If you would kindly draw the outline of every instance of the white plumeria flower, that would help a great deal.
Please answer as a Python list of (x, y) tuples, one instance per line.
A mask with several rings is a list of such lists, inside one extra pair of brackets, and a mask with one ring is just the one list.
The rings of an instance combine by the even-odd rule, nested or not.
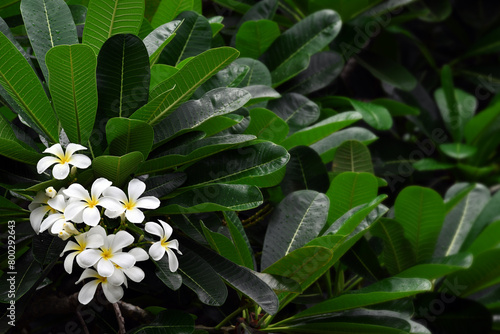
[(53, 209), (57, 210), (57, 212), (50, 215), (42, 221), (39, 232), (41, 233), (50, 228), (50, 233), (54, 235), (59, 235), (64, 229), (65, 224), (69, 223), (69, 219), (66, 218), (64, 214), (65, 209), (68, 203), (66, 201), (63, 195), (59, 194), (53, 198), (49, 199), (47, 203)]
[(149, 254), (153, 260), (158, 261), (167, 253), (168, 260), (169, 264), (169, 268), (171, 272), (175, 272), (178, 268), (179, 263), (177, 257), (171, 249), (175, 249), (181, 256), (182, 254), (178, 248), (179, 244), (176, 239), (168, 241), (173, 231), (172, 227), (164, 221), (160, 220), (161, 225), (153, 222), (149, 222), (145, 224), (145, 229), (148, 233), (156, 235), (161, 238), (159, 242), (155, 242), (149, 249)]
[(74, 200), (65, 208), (65, 216), (70, 220), (82, 213), (82, 219), (84, 223), (90, 226), (96, 226), (99, 222), (101, 217), (97, 205), (115, 211), (122, 207), (116, 199), (108, 197), (101, 197), (102, 193), (111, 186), (112, 182), (107, 180), (104, 178), (100, 178), (95, 180), (91, 188), (91, 192), (90, 194), (82, 185), (75, 183), (69, 186), (70, 187), (62, 192)]
[(36, 195), (34, 199), (29, 205), (28, 207), (31, 212), (30, 215), (30, 222), (34, 231), (35, 231), (37, 235), (40, 231), (40, 227), (43, 219), (48, 212), (49, 215), (57, 213), (57, 210), (49, 205), (48, 201), (52, 198), (47, 195), (47, 190), (45, 191), (39, 191)]
[[(128, 287), (127, 277), (133, 281), (137, 283), (143, 280), (145, 276), (144, 271), (140, 268), (136, 266), (132, 266), (131, 268), (123, 268), (115, 264), (115, 270), (113, 274), (108, 278), (109, 282), (115, 285), (119, 285), (123, 284)], [(136, 262), (140, 261), (144, 261), (150, 258), (147, 253), (143, 248), (136, 247), (131, 250), (127, 253), (135, 257)]]
[(146, 217), (139, 208), (146, 209), (155, 209), (159, 207), (160, 203), (159, 199), (153, 196), (147, 196), (139, 198), (144, 192), (146, 188), (146, 184), (138, 179), (132, 179), (128, 185), (128, 198), (122, 190), (116, 187), (112, 186), (108, 188), (103, 192), (104, 196), (114, 198), (121, 202), (122, 208), (118, 211), (106, 211), (106, 215), (111, 218), (115, 218), (124, 213), (127, 220), (133, 223), (142, 223)]
[(87, 268), (80, 262), (80, 254), (87, 249), (97, 248), (103, 245), (104, 241), (101, 234), (100, 229), (104, 230), (101, 226), (97, 226), (92, 228), (87, 232), (75, 236), (76, 243), (70, 240), (66, 245), (60, 256), (63, 256), (66, 251), (73, 251), (67, 255), (64, 261), (64, 267), (66, 271), (70, 274), (72, 273), (73, 263), (76, 256), (76, 262), (83, 268)]
[(124, 293), (123, 288), (119, 285), (114, 285), (109, 281), (107, 277), (103, 277), (97, 272), (93, 269), (85, 269), (80, 278), (76, 283), (77, 284), (83, 280), (87, 278), (94, 278), (93, 280), (85, 284), (80, 291), (78, 295), (78, 299), (80, 303), (85, 305), (89, 303), (93, 298), (97, 289), (98, 285), (101, 284), (105, 296), (107, 300), (111, 303), (116, 303), (122, 298)]
[(69, 165), (84, 169), (90, 166), (91, 162), (90, 158), (82, 154), (74, 154), (74, 152), (81, 150), (86, 150), (86, 147), (78, 144), (70, 143), (66, 148), (66, 152), (63, 150), (61, 145), (58, 143), (43, 151), (43, 153), (50, 153), (56, 156), (50, 156), (40, 159), (37, 164), (37, 170), (39, 174), (43, 173), (46, 169), (55, 164), (55, 165), (52, 171), (54, 178), (61, 180), (66, 178), (70, 171)]
[(99, 274), (104, 277), (111, 277), (115, 271), (115, 265), (121, 268), (126, 269), (133, 267), (136, 261), (135, 257), (132, 255), (122, 251), (123, 248), (128, 246), (133, 243), (134, 237), (129, 233), (125, 231), (120, 231), (116, 234), (111, 234), (106, 236), (105, 231), (98, 230), (99, 234), (103, 237), (103, 245), (98, 249), (87, 249), (80, 254), (80, 263), (85, 267), (95, 266)]

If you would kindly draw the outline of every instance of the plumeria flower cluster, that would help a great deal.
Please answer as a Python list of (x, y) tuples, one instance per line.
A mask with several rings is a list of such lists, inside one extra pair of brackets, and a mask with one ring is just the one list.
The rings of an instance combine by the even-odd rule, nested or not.
[[(149, 253), (137, 246), (125, 252), (134, 242), (133, 235), (124, 230), (126, 221), (139, 225), (146, 219), (142, 209), (157, 209), (161, 203), (155, 196), (142, 196), (146, 189), (146, 184), (138, 179), (132, 179), (127, 186), (127, 194), (119, 188), (112, 185), (111, 181), (101, 177), (95, 180), (88, 191), (80, 183), (72, 183), (66, 188), (55, 189), (51, 186), (37, 193), (29, 208), (31, 212), (30, 221), (34, 231), (38, 234), (46, 231), (68, 241), (60, 256), (65, 256), (64, 267), (67, 273), (72, 274), (75, 261), (83, 271), (77, 283), (87, 280), (78, 296), (80, 303), (85, 304), (90, 303), (100, 283), (106, 298), (112, 303), (119, 301), (124, 295), (123, 286), (128, 287), (128, 281), (141, 282), (145, 276), (143, 270), (136, 266), (137, 262), (146, 260), (150, 257), (155, 261), (159, 261), (167, 254), (169, 269), (174, 273), (178, 268), (179, 263), (174, 250), (181, 255), (178, 240), (169, 240), (173, 231), (170, 225), (160, 220), (160, 224), (153, 222), (146, 222), (145, 231), (160, 238), (158, 242), (150, 242)], [(50, 166), (55, 165), (52, 172), (55, 179), (65, 180), (70, 173), (70, 166), (82, 169), (91, 166), (91, 160), (87, 156), (73, 153), (87, 148), (77, 144), (68, 144), (65, 152), (59, 143), (43, 151), (55, 155), (42, 158), (37, 164), (38, 173), (44, 173)], [(101, 226), (103, 219), (102, 214), (109, 219), (120, 218), (122, 223), (115, 234), (110, 234)]]

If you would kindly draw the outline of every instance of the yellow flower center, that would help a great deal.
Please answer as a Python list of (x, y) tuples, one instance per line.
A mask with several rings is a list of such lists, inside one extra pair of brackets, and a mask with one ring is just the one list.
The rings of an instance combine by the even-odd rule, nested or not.
[(98, 200), (94, 197), (92, 195), (92, 198), (86, 201), (88, 205), (89, 208), (94, 208), (97, 204), (98, 206)]
[(120, 269), (124, 269), (118, 265), (113, 263), (115, 268)]
[(103, 283), (107, 282), (107, 277), (99, 277), (97, 280), (101, 283)]
[(136, 203), (132, 201), (128, 201), (128, 199), (124, 204), (124, 208), (127, 210), (132, 210), (136, 205)]
[(161, 246), (165, 248), (168, 248), (169, 243), (165, 237), (164, 236), (161, 240)]
[(102, 252), (101, 257), (106, 260), (110, 259), (112, 256), (112, 252), (108, 249), (104, 248), (103, 250), (102, 248)]

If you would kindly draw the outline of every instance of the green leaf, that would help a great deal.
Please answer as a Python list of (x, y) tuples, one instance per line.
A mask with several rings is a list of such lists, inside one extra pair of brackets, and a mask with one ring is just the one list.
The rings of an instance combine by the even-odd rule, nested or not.
[(152, 27), (156, 28), (164, 24), (172, 21), (176, 16), (185, 11), (193, 10), (194, 3), (193, 0), (164, 0), (160, 2), (160, 3), (151, 21)]
[(193, 96), (193, 97), (198, 98), (202, 97), (206, 93), (211, 90), (222, 87), (237, 87), (249, 71), (249, 67), (245, 65), (240, 65), (235, 61), (228, 66), (217, 73), (213, 76), (197, 89)]
[(278, 275), (287, 277), (301, 284), (313, 273), (320, 269), (330, 261), (333, 255), (333, 252), (327, 248), (319, 246), (304, 246), (294, 250), (278, 260), (264, 270), (265, 273)]
[(335, 298), (317, 304), (287, 319), (290, 320), (297, 319), (317, 315), (330, 313), (357, 308), (403, 298), (415, 295), (419, 293), (431, 290), (432, 284), (428, 280), (419, 278), (388, 278), (354, 292), (345, 294)]
[(243, 133), (255, 135), (258, 138), (264, 140), (270, 141), (278, 144), (284, 139), (285, 139), (289, 131), (288, 124), (274, 113), (268, 109), (262, 108), (255, 108), (250, 110), (250, 123)]
[(214, 0), (214, 2), (238, 13), (243, 14), (247, 12), (251, 7), (251, 6), (245, 3), (239, 1), (231, 0)]
[(214, 232), (207, 228), (203, 222), (201, 222), (202, 229), (205, 237), (212, 249), (229, 260), (239, 265), (243, 265), (243, 263), (238, 255), (237, 251), (235, 246), (230, 239), (221, 233)]
[(317, 236), (326, 222), (329, 203), (328, 198), (323, 194), (310, 190), (301, 190), (290, 194), (278, 205), (270, 218), (264, 241), (261, 266), (265, 269), (292, 251), (301, 247)]
[(202, 303), (213, 306), (220, 306), (225, 302), (228, 292), (224, 283), (218, 276), (212, 267), (200, 256), (191, 250), (186, 248), (182, 249), (182, 255), (178, 257), (179, 263), (178, 271), (182, 278), (182, 283), (195, 292)]
[(150, 66), (153, 66), (157, 62), (159, 58), (161, 53), (167, 44), (175, 37), (175, 33), (179, 27), (183, 23), (178, 20), (166, 23), (158, 27), (153, 31), (146, 36), (143, 41), (146, 48), (149, 56)]
[[(347, 22), (371, 8), (382, 0), (377, 0), (366, 2), (355, 2), (348, 0), (340, 0), (333, 2), (326, 0), (310, 0), (307, 4), (307, 8), (311, 12), (326, 8), (330, 8), (336, 10), (341, 17), (343, 22)], [(393, 1), (389, 4), (393, 5)]]
[(178, 136), (184, 133), (191, 131), (209, 119), (218, 116), (230, 113), (242, 107), (250, 98), (250, 94), (243, 89), (235, 88), (218, 88), (206, 93), (200, 100), (193, 100), (186, 102), (162, 120), (159, 124), (155, 126), (155, 146), (160, 145), (174, 137)]
[(306, 128), (304, 128), (294, 133), (280, 144), (287, 149), (300, 145), (311, 145), (325, 138), (333, 133), (342, 129), (352, 124), (361, 118), (361, 114), (357, 112), (342, 112), (342, 113), (332, 116)]
[(157, 268), (155, 272), (157, 277), (168, 287), (173, 290), (177, 290), (181, 287), (182, 283), (182, 277), (179, 273), (170, 271), (169, 266), (168, 260), (166, 256), (164, 256), (158, 261), (154, 261)]
[(243, 226), (240, 220), (237, 215), (234, 211), (227, 211), (223, 212), (224, 220), (227, 224), (232, 240), (241, 263), (246, 267), (253, 270), (254, 268), (254, 264), (252, 248)]
[(274, 99), (280, 98), (281, 96), (277, 91), (270, 87), (265, 85), (255, 85), (244, 87), (244, 89), (250, 93), (252, 97), (245, 106), (251, 106), (263, 102)]
[(468, 250), (468, 249), (476, 239), (479, 235), (484, 233), (483, 229), (493, 222), (500, 220), (500, 213), (498, 212), (498, 208), (500, 205), (500, 192), (496, 192), (489, 201), (484, 207), (472, 226), (462, 246), (462, 250)]
[(151, 70), (150, 91), (154, 89), (157, 85), (166, 80), (172, 76), (180, 70), (176, 68), (168, 65), (158, 64), (156, 64), (151, 67)]
[(222, 257), (213, 251), (202, 246), (184, 237), (179, 237), (179, 242), (195, 252), (207, 262), (208, 262), (217, 273), (220, 276), (230, 285), (253, 300), (266, 312), (272, 315), (276, 313), (278, 309), (278, 298), (269, 285), (259, 278), (258, 274), (247, 268), (238, 265)]
[(271, 71), (273, 84), (274, 87), (279, 85), (293, 77), (307, 68), (309, 64), (310, 57), (321, 50), (331, 42), (336, 36), (340, 30), (342, 24), (339, 15), (335, 12), (331, 10), (323, 10), (310, 15), (296, 24), (281, 35), (271, 46), (265, 55), (265, 62)]
[(157, 158), (145, 161), (139, 168), (137, 174), (141, 175), (172, 169), (178, 166), (196, 161), (246, 142), (255, 139), (255, 136), (243, 135), (228, 135), (224, 136), (218, 136), (207, 138), (191, 143), (177, 147), (175, 149), (165, 152), (165, 155)]
[(272, 180), (265, 180), (263, 177), (279, 170), (289, 161), (289, 153), (282, 147), (269, 142), (262, 142), (255, 145), (237, 149), (222, 152), (200, 161), (192, 165), (184, 170), (188, 177), (183, 189), (197, 187), (211, 183), (235, 183), (252, 185), (256, 185), (261, 187), (272, 186), (278, 184)]
[(40, 134), (46, 136), (53, 142), (58, 142), (58, 122), (52, 109), (49, 101), (37, 76), (26, 60), (23, 56), (6, 36), (0, 33), (0, 84), (21, 108), (23, 112), (22, 117), (32, 128)]
[(476, 147), (460, 143), (446, 143), (448, 144), (443, 144), (439, 145), (440, 150), (447, 156), (458, 160), (470, 157), (474, 155), (476, 153), (477, 149)]
[(377, 181), (374, 175), (369, 173), (344, 172), (335, 177), (331, 183), (326, 195), (330, 200), (331, 205), (330, 206), (328, 216), (328, 221), (333, 222), (335, 221), (351, 209), (359, 205), (367, 203), (374, 199), (377, 195), (378, 189)]
[(36, 165), (39, 160), (44, 156), (37, 152), (27, 145), (16, 138), (15, 132), (13, 130), (11, 126), (4, 118), (0, 116), (0, 154), (9, 158), (32, 165)]
[(365, 238), (361, 238), (341, 257), (341, 263), (346, 266), (355, 273), (368, 280), (369, 281), (377, 281), (387, 276), (386, 271), (382, 268), (380, 263), (374, 250), (370, 245), (369, 241)]
[(425, 21), (435, 22), (439, 22), (443, 21), (450, 16), (453, 9), (451, 3), (445, 0), (437, 0), (439, 1), (433, 0), (434, 1), (426, 0), (422, 0), (422, 4), (426, 7), (427, 11), (424, 15), (421, 15), (420, 18)]
[(142, 153), (138, 152), (131, 152), (120, 157), (114, 156), (107, 156), (103, 155), (95, 158), (92, 164), (93, 170), (96, 177), (103, 177), (113, 182), (114, 185), (118, 187), (122, 185), (127, 180), (131, 174), (135, 172), (144, 159)]
[(379, 99), (372, 100), (371, 103), (381, 106), (387, 109), (392, 117), (395, 117), (413, 115), (417, 116), (420, 114), (420, 110), (416, 108), (395, 100), (388, 99), (384, 98), (377, 98)]
[(257, 207), (263, 203), (263, 197), (258, 187), (245, 185), (219, 184), (214, 184), (186, 191), (172, 199), (166, 201), (162, 207), (154, 211), (155, 214), (163, 214), (194, 213), (218, 211), (242, 211), (251, 209)]
[(123, 118), (111, 118), (106, 125), (106, 137), (109, 147), (110, 155), (121, 156), (134, 151), (138, 151), (142, 153), (143, 157), (147, 158), (152, 147), (154, 134), (153, 129), (150, 125), (142, 121), (138, 120)]
[(474, 184), (464, 183), (460, 183), (453, 186), (447, 191), (445, 201), (445, 213), (448, 214), (470, 191), (477, 186)]
[(354, 140), (348, 140), (341, 144), (336, 151), (332, 166), (332, 170), (337, 173), (349, 171), (352, 172), (365, 172), (373, 174), (374, 172), (371, 160), (371, 155), (367, 147), (361, 142)]
[(236, 35), (236, 47), (240, 52), (242, 57), (257, 59), (261, 56), (280, 35), (280, 31), (277, 23), (269, 20), (258, 20), (256, 21), (247, 21), (242, 24)]
[[(395, 220), (386, 218), (382, 218), (372, 227), (371, 232), (373, 235), (382, 239), (384, 244), (381, 256), (381, 258), (387, 269), (391, 275), (395, 275), (411, 267), (415, 264), (415, 255), (411, 246), (408, 240), (404, 235), (404, 228)], [(413, 277), (421, 277), (419, 276), (410, 276)]]
[(0, 17), (0, 32), (4, 34), (14, 45), (17, 49), (24, 57), (27, 61), (31, 67), (35, 68), (35, 67), (30, 57), (23, 47), (21, 46), (9, 28), (9, 27), (5, 21)]
[[(18, 259), (17, 258), (15, 268), (17, 273), (15, 276), (15, 282), (7, 281), (7, 277), (2, 276), (3, 278), (0, 282), (0, 303), (10, 303), (11, 300), (18, 300), (30, 290), (37, 282), (42, 273), (42, 267), (33, 257), (32, 252), (27, 252)], [(11, 284), (12, 282), (15, 288), (14, 297), (10, 296)]]
[(285, 121), (288, 124), (291, 134), (317, 121), (320, 115), (320, 111), (318, 105), (304, 96), (296, 93), (283, 94), (282, 98), (273, 101), (269, 103), (269, 108)]
[(264, 0), (258, 2), (254, 5), (243, 15), (241, 19), (238, 23), (237, 28), (241, 27), (242, 24), (249, 21), (253, 21), (265, 19), (269, 20), (273, 20), (274, 17), (279, 4), (277, 0)]
[(395, 203), (395, 218), (403, 227), (405, 236), (409, 241), (414, 251), (417, 263), (429, 260), (432, 256), (444, 219), (444, 204), (443, 200), (439, 194), (431, 189), (418, 186), (410, 186), (402, 190), (398, 196)]
[(179, 14), (175, 19), (182, 21), (182, 25), (176, 30), (176, 35), (168, 45), (164, 49), (160, 56), (160, 62), (168, 65), (177, 66), (184, 60), (197, 55), (205, 51), (210, 49), (212, 37), (212, 31), (209, 22), (204, 16), (192, 11), (186, 11)]
[(387, 130), (391, 128), (393, 124), (392, 118), (388, 110), (384, 107), (371, 103), (367, 103), (350, 99), (350, 101), (355, 110), (359, 112), (363, 117), (363, 118), (369, 125), (378, 130)]
[(133, 329), (129, 334), (155, 334), (159, 333), (166, 334), (189, 334), (194, 332), (195, 326), (194, 318), (190, 314), (177, 310), (166, 310), (157, 314), (153, 321), (146, 325)]
[[(481, 185), (476, 185), (476, 187), (472, 190), (447, 214), (443, 224), (434, 255), (436, 257), (443, 257), (455, 254), (459, 252), (463, 244), (477, 217), (490, 199), (490, 193), (488, 189)], [(445, 197), (449, 197), (448, 192), (453, 192), (455, 187), (460, 186), (460, 183), (449, 189)]]
[(95, 54), (89, 46), (80, 44), (73, 45), (59, 45), (49, 50), (46, 55), (46, 65), (50, 75), (49, 84), (53, 104), (57, 115), (66, 134), (71, 142), (83, 144), (87, 143), (93, 129), (97, 108), (97, 102), (96, 69), (97, 63)]
[(371, 52), (364, 52), (363, 54), (355, 56), (356, 61), (378, 79), (404, 91), (411, 91), (417, 86), (417, 79), (403, 66), (387, 57)]
[(213, 75), (233, 61), (238, 55), (238, 51), (231, 48), (223, 47), (209, 50), (197, 56), (193, 59), (175, 74), (162, 83), (156, 86), (154, 90), (150, 93), (150, 102), (135, 112), (130, 118), (143, 120), (154, 126), (158, 123), (181, 104), (189, 99), (196, 89)]
[(337, 150), (340, 145), (347, 141), (351, 140), (355, 140), (359, 141), (364, 144), (367, 145), (379, 138), (367, 129), (356, 127), (352, 127), (336, 132), (321, 140), (311, 145), (311, 146), (321, 157), (323, 162), (327, 163), (333, 160)]
[(61, 239), (57, 236), (54, 236), (47, 233), (43, 233), (38, 235), (33, 238), (32, 250), (34, 259), (42, 265), (42, 266), (50, 264), (55, 261), (59, 258), (64, 248), (66, 243)]
[(500, 43), (498, 39), (498, 35), (500, 31), (500, 27), (497, 27), (484, 36), (483, 36), (472, 45), (468, 49), (468, 50), (460, 59), (468, 58), (468, 57), (486, 54), (494, 53), (500, 51)]
[(144, 0), (91, 0), (88, 7), (85, 26), (83, 33), (83, 44), (87, 44), (93, 48), (95, 53), (98, 54), (100, 49), (104, 42), (114, 35), (119, 34), (132, 34), (136, 35), (139, 33), (144, 13), (145, 5)]
[(451, 285), (455, 288), (451, 293), (465, 297), (500, 283), (500, 263), (498, 259), (500, 255), (500, 249), (495, 249), (489, 250), (474, 256), (474, 260), (470, 268), (449, 275), (442, 285), (442, 290)]
[(492, 249), (499, 248), (500, 241), (498, 237), (500, 230), (500, 220), (492, 223), (485, 227), (481, 234), (479, 234), (472, 243), (466, 250), (474, 255), (477, 255), (484, 252)]
[(313, 190), (324, 193), (327, 192), (329, 180), (327, 170), (316, 151), (306, 146), (297, 146), (289, 150), (290, 159), (286, 167), (286, 172), (283, 180), (280, 184), (284, 195), (300, 190)]
[(437, 260), (431, 263), (421, 264), (414, 266), (403, 271), (396, 275), (396, 277), (410, 278), (412, 277), (432, 280), (441, 278), (458, 271), (469, 268), (473, 262), (473, 256), (469, 253), (461, 253)]
[[(436, 90), (434, 96), (444, 122), (447, 129), (454, 139), (455, 141), (460, 142), (463, 136), (465, 125), (474, 115), (477, 105), (477, 100), (473, 95), (469, 94), (462, 90), (454, 88), (450, 73), (447, 74), (451, 77), (443, 78), (443, 87)], [(443, 67), (443, 76), (447, 73)]]
[(185, 182), (187, 176), (183, 173), (173, 173), (169, 174), (165, 174), (153, 176), (148, 178), (145, 182), (147, 191), (146, 190), (142, 196), (154, 196), (158, 198), (162, 197), (170, 193), (176, 189)]
[(131, 34), (118, 34), (108, 39), (102, 46), (99, 53), (97, 63), (97, 80), (99, 107), (98, 106), (100, 115), (106, 115), (109, 117), (128, 117), (135, 111), (147, 103), (150, 77), (150, 71), (148, 54), (145, 46), (142, 41), (138, 37)]
[(27, 33), (41, 69), (47, 83), (49, 80), (49, 73), (45, 61), (45, 57), (48, 50), (55, 46), (65, 44), (70, 45), (79, 43), (75, 24), (69, 8), (63, 0), (23, 0), (21, 3), (21, 12)]
[(272, 82), (270, 73), (266, 66), (261, 62), (257, 60), (249, 58), (238, 58), (235, 62), (236, 64), (249, 67), (249, 69), (246, 75), (238, 85), (237, 87), (245, 87), (255, 85), (262, 85), (271, 86)]
[(343, 58), (340, 54), (333, 51), (325, 51), (323, 52), (318, 52), (311, 56), (308, 68), (291, 79), (281, 87), (286, 92), (293, 92), (305, 95), (312, 93), (326, 87), (336, 79), (344, 67), (344, 62)]
[(415, 162), (412, 164), (415, 169), (419, 171), (426, 171), (443, 170), (450, 169), (455, 167), (455, 164), (441, 162), (436, 160), (432, 158), (425, 158)]

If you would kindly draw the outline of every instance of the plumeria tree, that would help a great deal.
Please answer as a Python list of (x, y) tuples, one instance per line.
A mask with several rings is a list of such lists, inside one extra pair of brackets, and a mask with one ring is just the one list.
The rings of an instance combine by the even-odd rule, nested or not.
[(378, 0), (374, 1), (284, 0), (11, 0), (0, 2), (0, 230), (6, 258), (0, 260), (1, 332), (160, 333), (487, 333), (499, 331), (500, 296), (498, 158), (500, 111), (498, 94), (498, 29), (500, 6), (491, 0)]

